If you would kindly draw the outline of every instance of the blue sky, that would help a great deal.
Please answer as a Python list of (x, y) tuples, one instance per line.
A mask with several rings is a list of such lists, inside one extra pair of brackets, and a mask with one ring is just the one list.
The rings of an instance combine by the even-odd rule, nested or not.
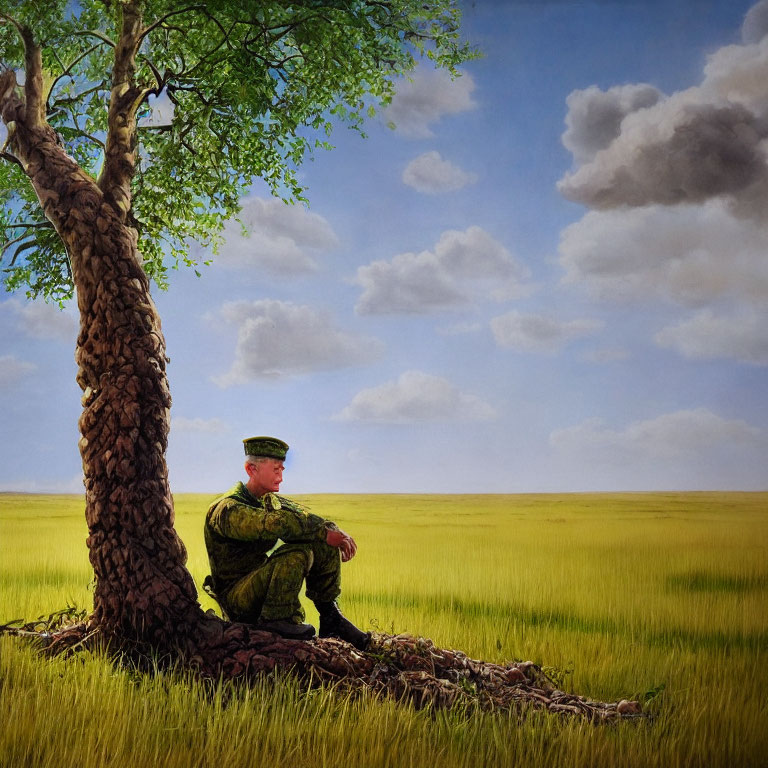
[[(730, 0), (655, 2), (478, 2), (465, 4), (465, 35), (485, 52), (454, 82), (422, 65), (400, 88), (390, 110), (367, 126), (368, 139), (340, 127), (331, 138), (336, 150), (318, 154), (300, 170), (311, 205), (286, 207), (257, 185), (243, 203), (249, 239), (233, 225), (220, 255), (201, 277), (179, 272), (166, 293), (155, 291), (171, 360), (168, 373), (174, 400), (168, 461), (173, 490), (217, 493), (242, 476), (242, 437), (272, 434), (291, 444), (283, 492), (511, 492), (687, 489), (765, 489), (768, 460), (768, 164), (768, 5)], [(81, 491), (76, 427), (80, 393), (74, 381), (75, 315), (6, 295), (0, 301), (0, 390), (4, 414), (0, 490)]]

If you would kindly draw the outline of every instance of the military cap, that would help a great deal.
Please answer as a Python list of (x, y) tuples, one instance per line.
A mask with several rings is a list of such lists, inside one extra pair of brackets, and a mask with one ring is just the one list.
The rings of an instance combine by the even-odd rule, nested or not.
[(244, 439), (245, 456), (267, 457), (281, 460), (285, 459), (289, 446), (284, 442), (274, 437), (262, 436), (257, 436)]

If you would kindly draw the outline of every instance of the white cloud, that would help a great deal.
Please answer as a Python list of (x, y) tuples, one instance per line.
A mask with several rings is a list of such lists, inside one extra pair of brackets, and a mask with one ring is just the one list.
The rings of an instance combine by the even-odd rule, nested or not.
[(685, 305), (701, 305), (718, 299), (762, 305), (768, 298), (768, 225), (752, 220), (740, 220), (731, 215), (720, 201), (712, 201), (700, 206), (681, 206), (673, 209), (662, 206), (590, 212), (562, 232), (559, 248), (561, 264), (565, 270), (564, 282), (584, 285), (598, 298), (619, 301), (657, 296)]
[(748, 11), (745, 17), (742, 27), (742, 39), (745, 44), (750, 44), (759, 43), (768, 33), (768, 0), (761, 0)]
[(478, 178), (477, 174), (465, 172), (457, 166), (443, 159), (437, 151), (430, 151), (420, 155), (412, 160), (403, 171), (402, 178), (404, 183), (420, 192), (428, 194), (438, 194), (458, 190), (465, 186), (476, 183)]
[[(230, 220), (225, 226), (223, 232), (224, 241), (214, 262), (224, 267), (237, 268), (259, 267), (275, 274), (300, 274), (317, 269), (316, 252), (336, 247), (338, 239), (326, 219), (315, 213), (310, 213), (301, 204), (289, 205), (278, 199), (266, 199), (254, 197), (243, 201), (242, 209), (238, 217), (240, 221)], [(243, 235), (243, 224), (246, 230)]]
[(33, 372), (37, 368), (34, 364), (24, 361), (19, 360), (13, 356), (5, 355), (7, 356), (0, 356), (0, 389), (9, 389), (15, 386), (24, 378)]
[(473, 226), (464, 231), (450, 230), (443, 232), (432, 251), (399, 254), (389, 261), (379, 260), (358, 268), (355, 282), (364, 289), (355, 309), (359, 314), (421, 314), (458, 307), (471, 301), (474, 295), (503, 299), (519, 295), (522, 289), (521, 283), (529, 274), (528, 270), (500, 243), (479, 227)]
[(525, 352), (554, 353), (569, 341), (594, 334), (602, 327), (602, 323), (588, 319), (579, 319), (568, 321), (563, 321), (547, 316), (535, 314), (524, 314), (517, 311), (513, 311), (492, 319), (490, 324), (497, 345)]
[(446, 70), (435, 70), (424, 67), (418, 67), (410, 79), (403, 79), (399, 85), (390, 105), (383, 112), (384, 118), (395, 125), (398, 132), (409, 138), (427, 138), (433, 135), (430, 124), (438, 121), (445, 115), (455, 114), (473, 109), (477, 106), (471, 95), (475, 87), (474, 81), (470, 75), (465, 73), (453, 80)]
[(204, 419), (200, 417), (190, 418), (175, 415), (172, 419), (171, 427), (174, 432), (217, 434), (228, 432), (230, 428), (228, 424), (218, 418)]
[(376, 339), (356, 335), (337, 329), (330, 316), (311, 307), (273, 300), (259, 300), (252, 302), (242, 301), (227, 303), (221, 307), (219, 314), (226, 322), (238, 327), (238, 336), (234, 362), (230, 371), (214, 380), (222, 388), (252, 380), (297, 375), (363, 364), (375, 359), (382, 351), (382, 343)]
[(649, 420), (633, 422), (622, 430), (611, 430), (599, 419), (588, 420), (582, 424), (551, 432), (550, 443), (558, 449), (580, 454), (584, 451), (615, 452), (646, 457), (671, 458), (687, 455), (701, 454), (712, 450), (753, 444), (764, 437), (763, 432), (741, 420), (727, 420), (704, 408), (667, 413)]
[(743, 311), (728, 315), (718, 315), (708, 308), (695, 314), (687, 320), (677, 325), (666, 327), (656, 334), (655, 340), (660, 346), (675, 349), (688, 359), (731, 359), (756, 365), (768, 365), (768, 314), (754, 311)]
[(482, 421), (493, 419), (496, 414), (493, 408), (476, 396), (464, 393), (446, 379), (415, 370), (402, 373), (396, 381), (387, 382), (377, 387), (361, 390), (335, 418), (342, 421), (364, 421), (386, 423), (449, 422), (456, 421)]
[(16, 299), (10, 299), (0, 305), (0, 309), (11, 313), (16, 319), (16, 327), (26, 336), (38, 339), (53, 339), (67, 341), (74, 344), (77, 333), (78, 322), (72, 311), (68, 308), (62, 310), (56, 305), (47, 304), (42, 301), (24, 301)]

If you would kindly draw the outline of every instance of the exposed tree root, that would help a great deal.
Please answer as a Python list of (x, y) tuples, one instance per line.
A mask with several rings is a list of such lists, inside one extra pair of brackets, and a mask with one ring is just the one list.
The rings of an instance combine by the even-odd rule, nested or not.
[(55, 627), (40, 621), (18, 626), (0, 625), (0, 632), (36, 639), (48, 655), (72, 654), (80, 650), (106, 648), (109, 654), (141, 669), (150, 670), (179, 664), (192, 669), (203, 679), (254, 680), (274, 670), (290, 670), (308, 687), (330, 682), (345, 692), (371, 691), (376, 694), (411, 703), (416, 707), (449, 708), (458, 704), (521, 714), (533, 708), (583, 718), (597, 723), (644, 717), (638, 702), (624, 700), (612, 703), (595, 701), (559, 690), (551, 679), (534, 662), (513, 662), (501, 665), (475, 660), (458, 651), (438, 648), (427, 638), (374, 633), (368, 650), (362, 653), (343, 641), (327, 638), (304, 641), (288, 640), (243, 624), (229, 623), (205, 613), (195, 637), (182, 639), (178, 649), (158, 659), (157, 650), (107, 634), (99, 628), (84, 622)]

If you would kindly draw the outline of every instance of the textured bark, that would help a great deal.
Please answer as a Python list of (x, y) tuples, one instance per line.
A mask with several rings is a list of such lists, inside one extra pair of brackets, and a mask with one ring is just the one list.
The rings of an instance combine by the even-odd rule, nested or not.
[(133, 83), (135, 54), (142, 30), (138, 3), (130, 2), (123, 5), (120, 37), (116, 50), (104, 171), (98, 182), (84, 172), (66, 152), (45, 120), (41, 53), (28, 29), (18, 28), (25, 47), (25, 86), (20, 94), (12, 69), (0, 74), (0, 112), (9, 129), (9, 146), (33, 185), (46, 216), (54, 226), (68, 251), (80, 314), (80, 330), (77, 343), (78, 382), (83, 390), (80, 446), (85, 482), (89, 556), (96, 576), (92, 622), (103, 633), (152, 643), (159, 649), (177, 647), (180, 639), (193, 637), (202, 616), (192, 578), (185, 567), (186, 552), (173, 527), (174, 515), (165, 462), (171, 400), (165, 370), (165, 343), (137, 246), (137, 232), (125, 223), (130, 207), (130, 183), (134, 170), (135, 112), (142, 95)]
[(76, 352), (78, 384), (83, 388), (80, 445), (85, 481), (89, 552), (96, 577), (93, 619), (104, 629), (161, 642), (191, 630), (199, 615), (194, 584), (184, 565), (186, 554), (173, 528), (174, 516), (165, 460), (171, 400), (165, 371), (165, 343), (137, 248), (135, 231), (123, 224), (120, 212), (106, 201), (100, 187), (65, 154), (48, 128), (26, 131), (17, 126), (15, 148), (48, 216), (65, 242), (70, 257), (81, 320)]
[[(11, 148), (33, 185), (44, 211), (66, 246), (71, 264), (81, 321), (76, 353), (78, 382), (83, 390), (80, 445), (85, 481), (89, 555), (96, 575), (93, 621), (105, 632), (155, 642), (160, 648), (174, 645), (177, 637), (189, 636), (202, 614), (197, 603), (195, 585), (184, 565), (187, 554), (173, 527), (174, 516), (165, 460), (171, 401), (165, 371), (165, 344), (138, 250), (136, 232), (123, 223), (124, 211), (109, 202), (99, 185), (65, 153), (52, 129), (39, 118), (38, 111), (16, 93), (14, 72), (5, 72), (0, 80), (2, 118), (12, 127)], [(40, 53), (31, 52), (27, 58), (32, 71), (27, 81), (36, 94), (34, 70)]]

